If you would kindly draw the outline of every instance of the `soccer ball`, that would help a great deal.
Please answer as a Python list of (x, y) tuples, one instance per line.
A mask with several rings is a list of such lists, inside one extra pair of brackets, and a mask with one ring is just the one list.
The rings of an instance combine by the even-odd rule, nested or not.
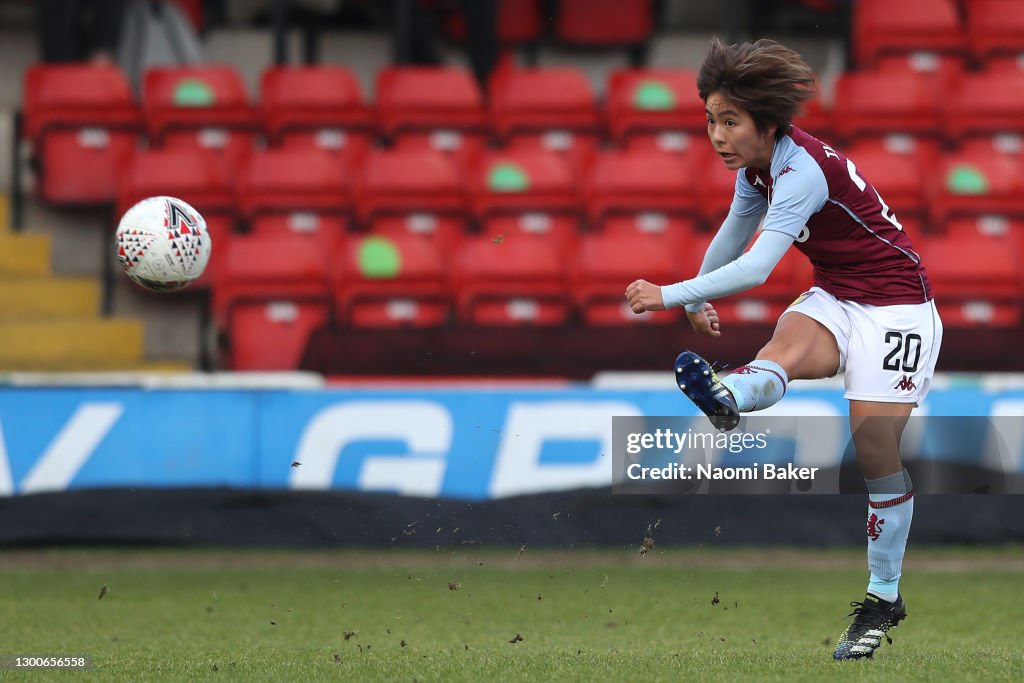
[(210, 257), (212, 245), (205, 221), (198, 211), (187, 203), (174, 197), (159, 196), (145, 199), (131, 207), (121, 219), (116, 231), (115, 247), (118, 259), (127, 276), (141, 286), (152, 291), (165, 292), (182, 289), (199, 277), (206, 267)]

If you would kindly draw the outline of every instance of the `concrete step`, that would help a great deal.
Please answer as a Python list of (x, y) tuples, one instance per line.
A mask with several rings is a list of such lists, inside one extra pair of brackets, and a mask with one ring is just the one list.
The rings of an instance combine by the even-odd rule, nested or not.
[(128, 319), (80, 318), (49, 321), (0, 321), (0, 371), (93, 371), (135, 368), (143, 364), (144, 327), (140, 320)]
[(0, 320), (47, 320), (63, 318), (86, 318), (98, 315), (100, 304), (100, 284), (95, 278), (30, 276), (14, 277), (0, 275)]
[(51, 271), (51, 259), (52, 241), (50, 235), (35, 233), (8, 233), (0, 233), (0, 276), (11, 275), (48, 275)]

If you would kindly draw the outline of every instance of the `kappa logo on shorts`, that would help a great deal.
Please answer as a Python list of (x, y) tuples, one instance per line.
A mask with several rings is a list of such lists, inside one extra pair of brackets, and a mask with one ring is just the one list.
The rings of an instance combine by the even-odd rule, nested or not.
[(866, 529), (867, 535), (871, 541), (877, 541), (882, 532), (882, 526), (885, 522), (884, 518), (879, 518), (875, 513), (871, 513), (867, 523)]
[(911, 380), (909, 376), (904, 375), (896, 385), (893, 389), (907, 391), (912, 391), (917, 389), (916, 384)]

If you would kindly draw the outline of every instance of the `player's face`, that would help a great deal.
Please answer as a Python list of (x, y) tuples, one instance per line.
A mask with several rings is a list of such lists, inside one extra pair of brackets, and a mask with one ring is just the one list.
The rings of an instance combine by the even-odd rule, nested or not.
[(743, 108), (716, 92), (709, 95), (706, 101), (706, 110), (708, 126), (708, 134), (715, 151), (731, 171), (746, 167), (769, 169), (774, 143), (775, 126), (771, 126), (765, 131), (759, 131), (751, 115)]

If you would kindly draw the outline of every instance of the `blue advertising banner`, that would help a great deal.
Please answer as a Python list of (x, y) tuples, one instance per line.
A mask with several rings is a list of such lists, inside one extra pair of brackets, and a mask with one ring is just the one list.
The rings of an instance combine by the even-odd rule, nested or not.
[[(624, 390), (581, 387), (518, 389), (324, 389), (320, 390), (244, 389), (56, 388), (11, 387), (0, 389), (0, 495), (102, 487), (241, 487), (281, 489), (385, 491), (420, 497), (447, 497), (477, 500), (612, 484), (612, 417), (689, 416), (703, 429), (706, 422), (675, 390)], [(915, 416), (1024, 416), (1024, 389), (986, 390), (982, 384), (934, 389)], [(758, 416), (844, 416), (848, 409), (840, 389), (793, 390), (781, 403)], [(1024, 444), (1024, 420), (1011, 420), (1002, 431), (1010, 469), (1020, 474)], [(818, 455), (819, 462), (837, 464), (842, 460), (842, 448)]]

